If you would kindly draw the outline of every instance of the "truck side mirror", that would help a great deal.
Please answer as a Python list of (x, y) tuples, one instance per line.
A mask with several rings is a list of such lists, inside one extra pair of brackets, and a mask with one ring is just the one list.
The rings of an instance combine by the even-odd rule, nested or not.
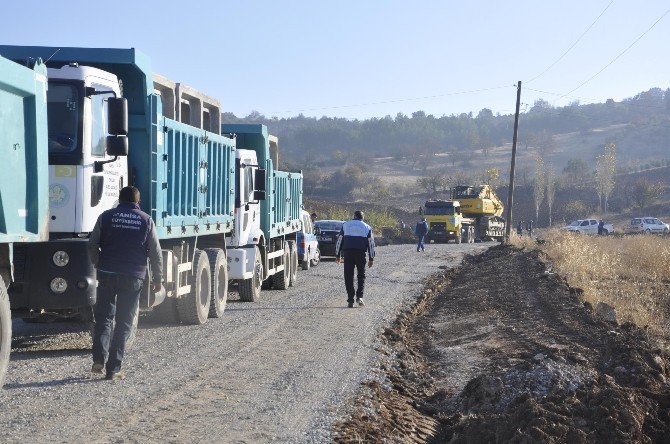
[(114, 136), (126, 136), (128, 133), (128, 103), (126, 98), (121, 98), (111, 97), (107, 99), (108, 105), (108, 133)]
[(266, 170), (259, 168), (255, 170), (254, 185), (256, 191), (263, 191), (263, 199), (254, 199), (257, 200), (265, 200), (266, 182)]
[(254, 190), (253, 199), (254, 201), (258, 201), (265, 200), (266, 198), (266, 192), (262, 190)]
[(128, 140), (127, 136), (107, 136), (106, 140), (107, 144), (106, 153), (110, 156), (127, 156), (129, 147)]

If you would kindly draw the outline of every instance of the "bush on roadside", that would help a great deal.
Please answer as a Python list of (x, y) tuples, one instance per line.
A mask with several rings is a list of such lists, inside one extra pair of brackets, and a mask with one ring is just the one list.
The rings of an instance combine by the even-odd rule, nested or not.
[[(604, 236), (579, 236), (553, 230), (542, 235), (544, 243), (533, 245), (533, 248), (540, 248), (545, 254), (554, 271), (566, 277), (570, 286), (583, 289), (583, 299), (595, 306), (599, 302), (607, 303), (616, 309), (619, 322), (632, 322), (642, 327), (646, 326), (661, 338), (670, 337), (670, 238), (658, 236), (628, 236), (624, 237)], [(518, 246), (531, 247), (527, 241), (518, 242), (514, 241)]]

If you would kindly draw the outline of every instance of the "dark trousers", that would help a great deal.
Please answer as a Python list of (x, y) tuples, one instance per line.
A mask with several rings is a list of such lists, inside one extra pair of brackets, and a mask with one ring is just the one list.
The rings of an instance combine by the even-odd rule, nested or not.
[(421, 235), (417, 235), (418, 239), (417, 248), (417, 252), (421, 250), (422, 251), (426, 250), (425, 249), (424, 243), (425, 239), (425, 234)]
[[(344, 264), (344, 275), (345, 285), (348, 297), (348, 303), (354, 303), (354, 298), (359, 299), (363, 298), (365, 278), (366, 256), (367, 251), (349, 249), (351, 250), (343, 250)], [(357, 289), (354, 288), (354, 274), (355, 268), (357, 271)]]
[(138, 307), (140, 294), (144, 281), (135, 277), (127, 275), (107, 273), (99, 271), (98, 278), (97, 299), (94, 311), (95, 321), (95, 329), (93, 343), (93, 362), (98, 363), (106, 363), (106, 369), (108, 373), (120, 371), (126, 344), (132, 330), (134, 317)]

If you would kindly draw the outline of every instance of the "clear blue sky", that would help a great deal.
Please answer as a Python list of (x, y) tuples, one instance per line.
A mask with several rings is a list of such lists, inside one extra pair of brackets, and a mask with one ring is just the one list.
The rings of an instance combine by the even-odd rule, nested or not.
[[(4, 4), (0, 24), (0, 42), (7, 44), (106, 47), (136, 47), (150, 56), (155, 71), (221, 99), (223, 109), (242, 116), (255, 109), (268, 116), (323, 115), (356, 118), (391, 115), (421, 110), (437, 115), (474, 111), (487, 107), (502, 113), (513, 113), (516, 80), (528, 81), (555, 61), (585, 31), (612, 0), (404, 1), (268, 1), (194, 0), (187, 2), (135, 0), (98, 1), (70, 0), (55, 1), (23, 0)], [(527, 85), (531, 88), (562, 94), (570, 91), (611, 61), (670, 8), (669, 2), (660, 0), (615, 0), (594, 26), (567, 55), (546, 74)], [(624, 98), (655, 86), (670, 87), (670, 13), (615, 63), (586, 85), (553, 104), (564, 105), (578, 97), (582, 103)], [(558, 97), (523, 89), (522, 102), (531, 104), (541, 96), (552, 102)], [(459, 95), (447, 94), (500, 86), (506, 88)]]

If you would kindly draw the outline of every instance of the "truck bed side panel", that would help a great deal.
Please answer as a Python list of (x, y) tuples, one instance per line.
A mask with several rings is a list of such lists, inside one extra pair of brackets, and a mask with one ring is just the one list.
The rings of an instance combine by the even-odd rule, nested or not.
[(234, 196), (231, 192), (231, 186), (234, 182), (234, 141), (230, 139), (163, 117), (156, 139), (160, 155), (156, 184), (158, 197), (156, 211), (158, 232), (161, 239), (175, 238), (189, 236), (227, 233), (232, 231)]
[(271, 204), (273, 208), (270, 231), (272, 237), (289, 234), (300, 230), (301, 225), (300, 220), (300, 215), (302, 207), (302, 174), (298, 173), (291, 173), (280, 171), (273, 171), (273, 192), (269, 198), (273, 199)]
[(48, 161), (46, 103), (46, 68), (39, 64), (32, 70), (0, 57), (0, 164), (6, 173), (0, 175), (0, 243), (45, 240), (48, 234)]

